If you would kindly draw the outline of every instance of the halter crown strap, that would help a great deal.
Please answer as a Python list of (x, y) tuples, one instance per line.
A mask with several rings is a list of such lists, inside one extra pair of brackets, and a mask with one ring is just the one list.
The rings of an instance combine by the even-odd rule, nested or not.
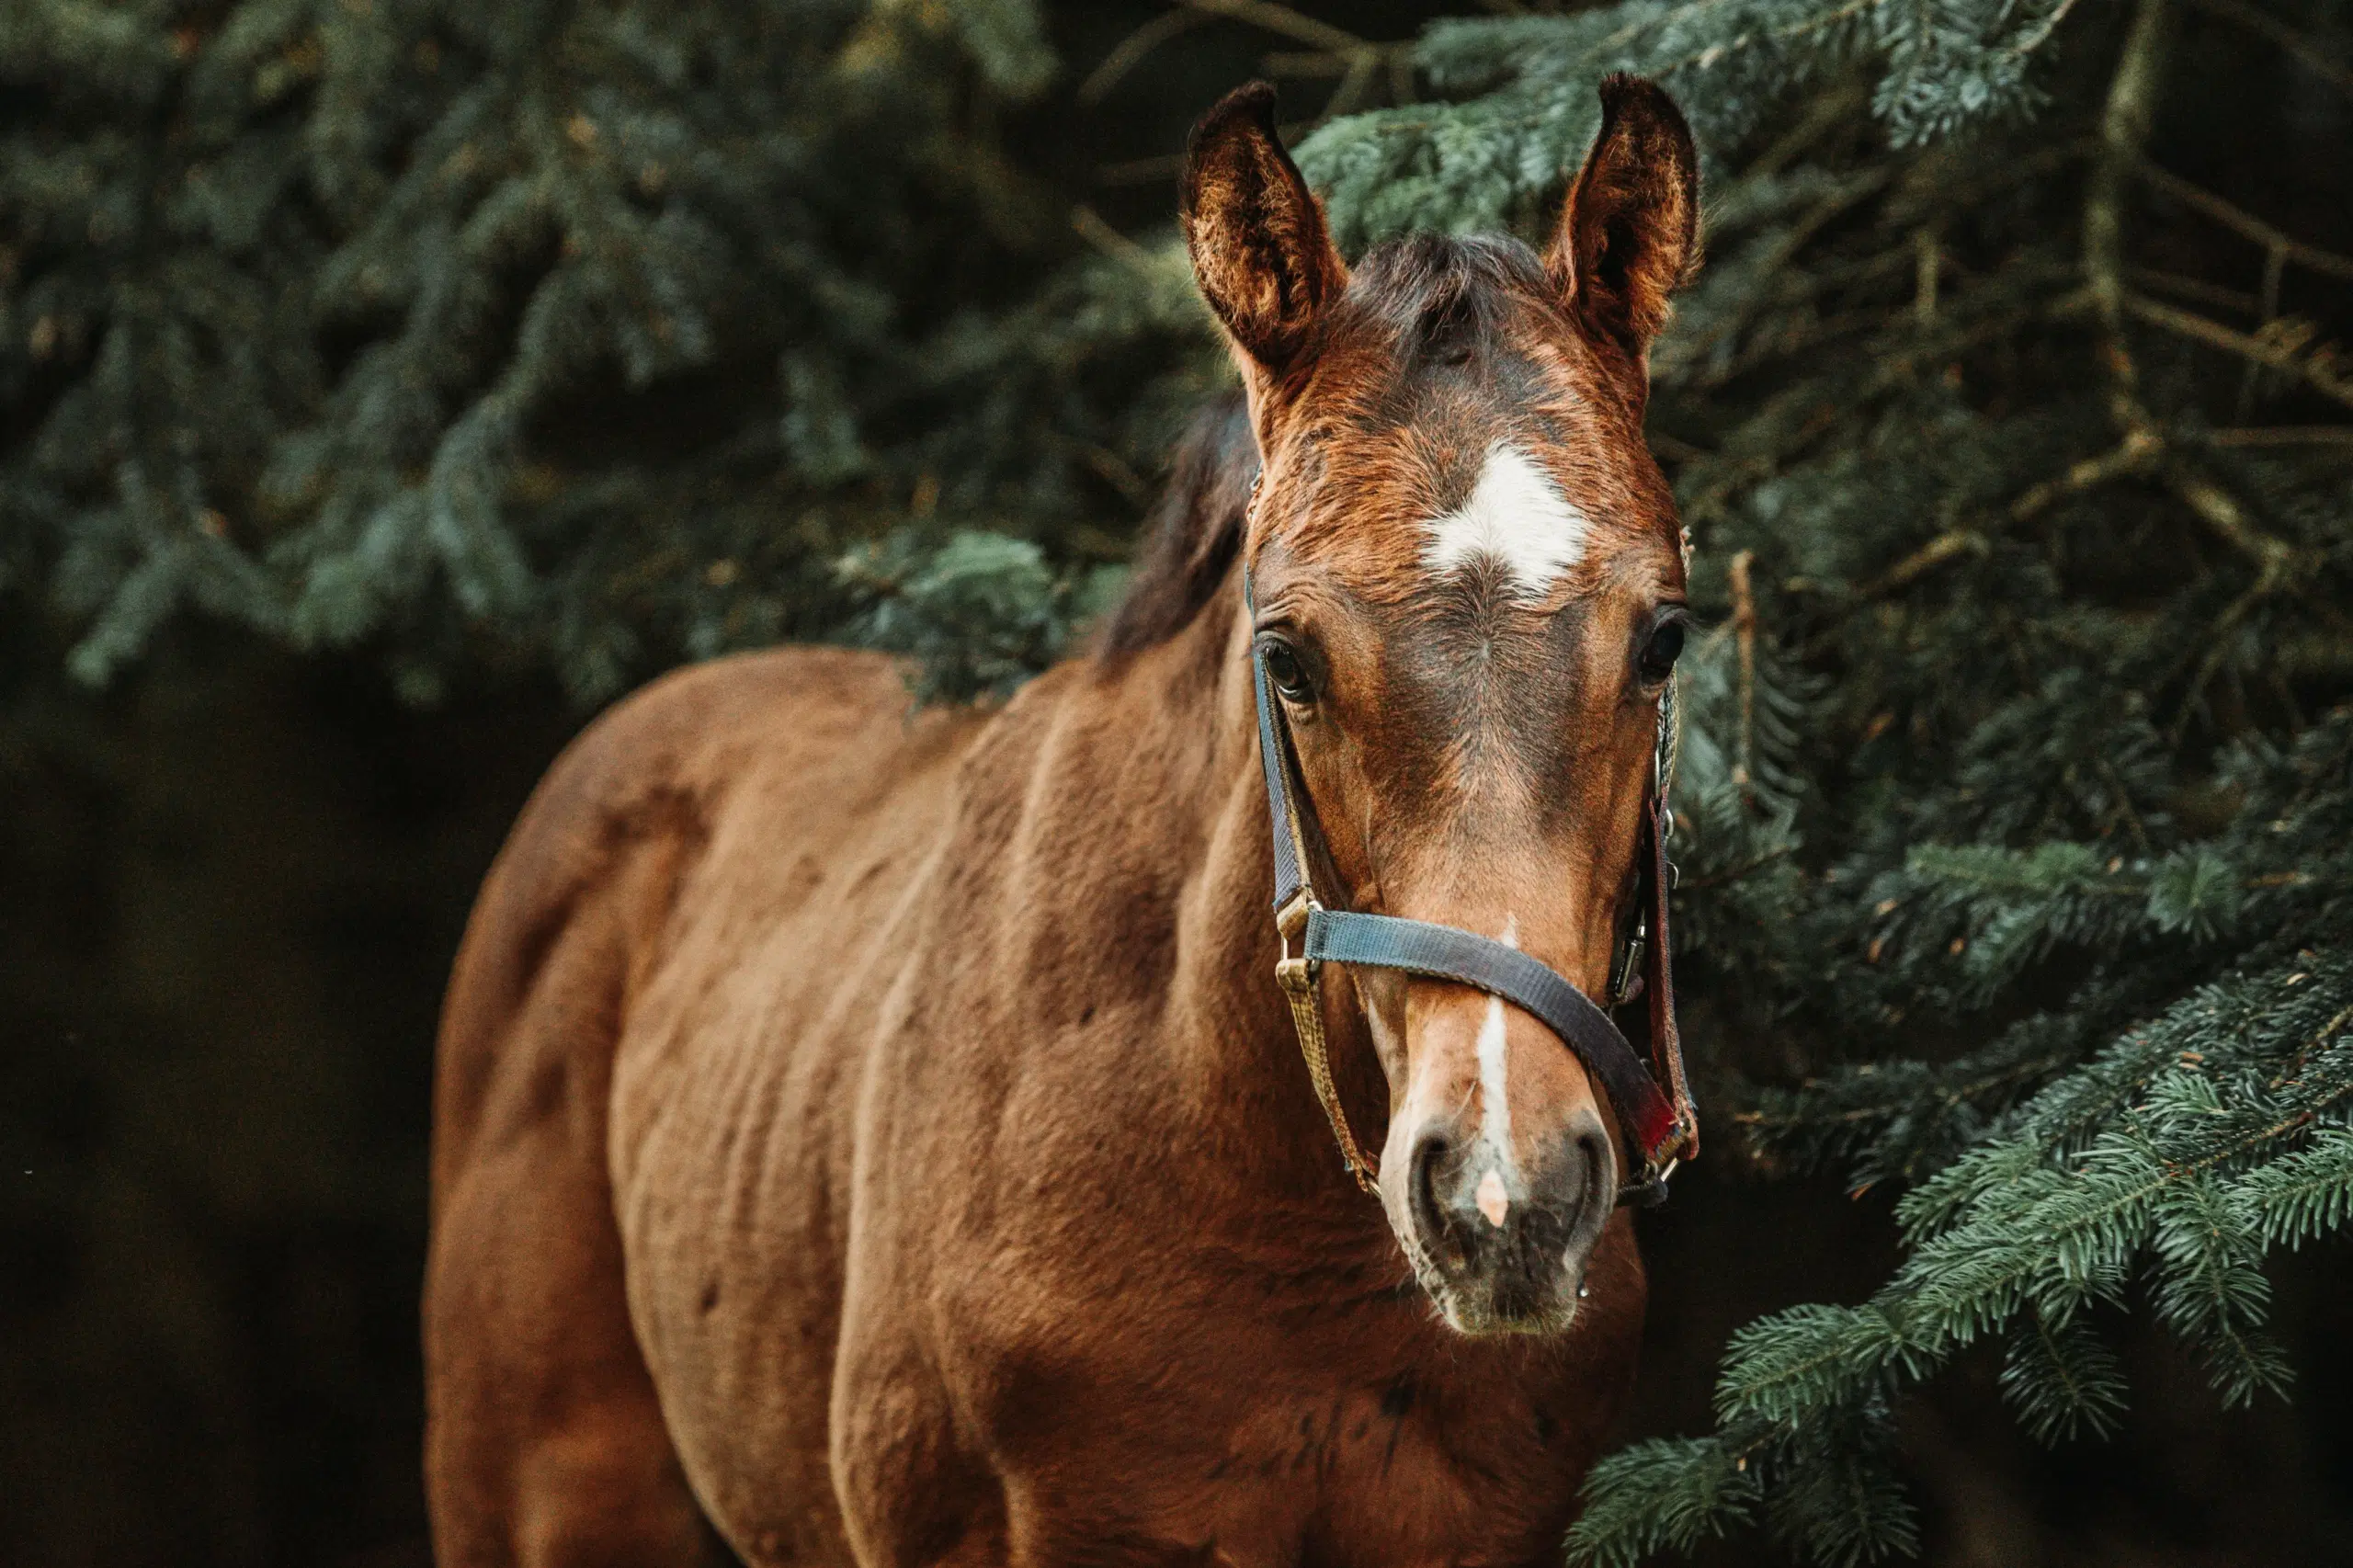
[[(1628, 979), (1615, 999), (1630, 997), (1631, 967), (1639, 960), (1649, 1002), (1654, 1074), (1603, 1009), (1558, 972), (1514, 947), (1457, 927), (1323, 906), (1312, 886), (1305, 831), (1313, 823), (1312, 805), (1298, 797), (1287, 734), (1262, 654), (1254, 640), (1251, 658), (1259, 747), (1272, 828), (1276, 921), (1284, 949), (1277, 968), (1313, 1085), (1347, 1167), (1362, 1189), (1378, 1197), (1378, 1166), (1354, 1138), (1332, 1077), (1317, 976), (1324, 962), (1387, 968), (1471, 986), (1513, 1003), (1552, 1029), (1601, 1084), (1641, 1167), (1639, 1178), (1620, 1189), (1620, 1202), (1650, 1206), (1665, 1200), (1667, 1177), (1680, 1159), (1698, 1153), (1697, 1117), (1686, 1083), (1672, 997), (1666, 903), (1674, 874), (1665, 846), (1673, 825), (1665, 805), (1678, 740), (1671, 684), (1663, 699), (1652, 792), (1644, 812), (1639, 875), (1650, 891), (1622, 966)], [(1253, 603), (1246, 567), (1243, 583), (1246, 613)]]

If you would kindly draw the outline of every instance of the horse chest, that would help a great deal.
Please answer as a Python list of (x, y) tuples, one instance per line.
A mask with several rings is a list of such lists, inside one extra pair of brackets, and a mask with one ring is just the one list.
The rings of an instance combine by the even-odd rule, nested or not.
[(1413, 1297), (1358, 1301), (1348, 1307), (1279, 1300), (1137, 1303), (1120, 1331), (1069, 1320), (1063, 1337), (1000, 1355), (977, 1343), (946, 1363), (995, 1454), (1014, 1540), (1093, 1544), (1125, 1562), (1225, 1564), (1232, 1568), (1409, 1568), (1447, 1563), (1552, 1564), (1576, 1505), (1578, 1484), (1628, 1390), (1641, 1313), (1638, 1264), (1628, 1287), (1565, 1341), (1465, 1340), (1442, 1328)]
[(1576, 1483), (1585, 1462), (1584, 1444), (1545, 1404), (1575, 1397), (1571, 1390), (1445, 1384), (1402, 1374), (1382, 1387), (1347, 1390), (1323, 1400), (1269, 1403), (1228, 1435), (1222, 1456), (1201, 1477), (1206, 1512), (1222, 1517), (1221, 1554), (1235, 1563), (1313, 1562), (1374, 1568), (1393, 1564), (1507, 1563), (1550, 1560), (1572, 1511)]

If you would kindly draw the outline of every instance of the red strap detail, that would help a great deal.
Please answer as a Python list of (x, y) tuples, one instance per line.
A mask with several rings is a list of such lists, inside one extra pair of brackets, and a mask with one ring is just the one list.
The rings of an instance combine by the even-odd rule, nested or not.
[(1646, 1127), (1643, 1135), (1647, 1153), (1654, 1165), (1672, 1155), (1687, 1160), (1697, 1157), (1699, 1147), (1698, 1118), (1688, 1083), (1676, 1015), (1671, 971), (1671, 937), (1668, 916), (1673, 872), (1666, 851), (1669, 807), (1663, 790), (1653, 796), (1645, 831), (1652, 894), (1650, 937), (1644, 951), (1644, 987), (1648, 994), (1654, 1075), (1670, 1102), (1664, 1123), (1654, 1133)]

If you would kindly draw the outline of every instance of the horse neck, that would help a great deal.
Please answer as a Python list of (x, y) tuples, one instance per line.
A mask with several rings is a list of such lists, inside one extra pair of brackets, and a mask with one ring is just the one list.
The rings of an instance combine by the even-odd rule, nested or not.
[[(1385, 1224), (1347, 1174), (1308, 1076), (1290, 1013), (1273, 973), (1280, 948), (1273, 925), (1271, 824), (1259, 757), (1248, 636), (1237, 570), (1187, 628), (1165, 644), (1138, 654), (1116, 700), (1133, 702), (1174, 743), (1141, 748), (1158, 762), (1143, 789), (1187, 846), (1161, 1044), (1184, 1113), (1170, 1143), (1172, 1160), (1210, 1163), (1255, 1188), (1263, 1200), (1296, 1199), (1352, 1230), (1360, 1221), (1386, 1236)], [(1333, 1008), (1332, 1062), (1359, 1133), (1377, 1145), (1386, 1112), (1387, 1088), (1354, 1008)]]

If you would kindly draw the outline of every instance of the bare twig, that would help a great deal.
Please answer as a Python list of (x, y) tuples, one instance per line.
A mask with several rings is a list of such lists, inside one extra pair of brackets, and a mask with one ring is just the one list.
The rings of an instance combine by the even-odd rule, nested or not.
[[(2158, 424), (2140, 401), (2136, 369), (2123, 334), (2127, 315), (2293, 373), (2353, 404), (2353, 387), (2336, 375), (2332, 356), (2309, 354), (2272, 335), (2252, 337), (2186, 311), (2132, 293), (2126, 288), (2122, 225), (2125, 181), (2135, 174), (2194, 204), (2235, 227), (2260, 222), (2148, 163), (2143, 153), (2167, 61), (2171, 0), (2139, 0), (2111, 85), (2102, 123), (2101, 148), (2087, 191), (2084, 221), (2086, 273), (2101, 322), (2104, 357), (2112, 383), (2111, 412), (2125, 438), (2106, 465), (2125, 472), (2158, 464), (2167, 486), (2213, 533), (2257, 564), (2256, 581), (2228, 610), (2211, 634), (2209, 651), (2182, 706), (2175, 729), (2177, 739), (2208, 680), (2225, 657), (2229, 636), (2261, 600), (2290, 584), (2304, 553), (2257, 526), (2230, 493), (2179, 459), (2168, 459)], [(2277, 249), (2285, 235), (2263, 225), (2263, 242)]]
[(2110, 409), (2124, 432), (2155, 424), (2139, 403), (2137, 370), (2123, 336), (2127, 297), (2123, 239), (2125, 180), (2142, 157), (2170, 53), (2171, 0), (2138, 0), (2110, 85), (2100, 128), (2100, 151), (2087, 186), (2083, 222), (2085, 269), (2101, 326), (2103, 357), (2113, 385)]
[(1687, 462), (1714, 457), (1716, 452), (1654, 428), (1646, 432), (1647, 442), (1654, 455), (1679, 462)]
[(1739, 722), (1732, 780), (1745, 801), (1753, 801), (1752, 769), (1755, 719), (1756, 619), (1751, 578), (1755, 552), (1745, 550), (1736, 553), (1730, 562), (1729, 574), (1733, 610), (1733, 619), (1738, 664), (1738, 694)]
[[(1133, 30), (1088, 74), (1074, 95), (1080, 104), (1096, 104), (1158, 47), (1212, 18), (1238, 21), (1310, 46), (1309, 51), (1283, 51), (1268, 55), (1264, 63), (1269, 74), (1296, 77), (1338, 77), (1341, 81), (1318, 122), (1358, 108), (1374, 77), (1385, 68), (1394, 102), (1413, 102), (1413, 43), (1377, 43), (1272, 0), (1174, 0), (1174, 7)], [(1153, 159), (1107, 166), (1098, 176), (1106, 183), (1140, 183), (1160, 177), (1173, 165), (1170, 160)]]
[(1915, 290), (1914, 312), (1918, 324), (1924, 329), (1933, 329), (1937, 319), (1938, 287), (1942, 265), (1942, 250), (1938, 236), (1934, 227), (1923, 226), (1914, 233), (1915, 266)]
[(1333, 78), (1344, 75), (1351, 67), (1353, 55), (1327, 51), (1285, 51), (1270, 52), (1261, 57), (1260, 67), (1270, 76), (1304, 79)]
[(1376, 51), (1382, 47), (1336, 26), (1304, 15), (1274, 0), (1181, 0), (1186, 6), (1199, 12), (1242, 21), (1315, 48), (1344, 55)]
[(2123, 477), (2147, 472), (2164, 451), (2165, 444), (2152, 428), (2135, 427), (2109, 452), (2077, 462), (2059, 477), (2033, 485), (2014, 500), (2007, 513), (2012, 522), (2022, 523), (2032, 519), (2060, 499), (2080, 494)]
[(1922, 164), (1910, 170), (1889, 200), (1890, 220), (1897, 223), (1927, 222), (1938, 214), (1966, 208), (2073, 163), (2095, 156), (2100, 149), (2097, 139), (2086, 137), (2052, 142), (2034, 152), (1997, 161), (1991, 169), (1972, 177), (1959, 177), (1949, 163)]
[(1734, 184), (1715, 199), (1719, 202), (1727, 201), (1754, 183), (1775, 175), (1808, 151), (1824, 136), (1869, 102), (1869, 89), (1863, 81), (1850, 77), (1812, 98), (1794, 125), (1745, 169)]
[(2353, 93), (2353, 68), (2333, 57), (2327, 51), (2261, 10), (2240, 0), (2190, 0), (2198, 8), (2233, 22), (2268, 40), (2313, 73), (2347, 92)]
[(2126, 310), (2134, 317), (2179, 335), (2297, 377), (2336, 401), (2353, 406), (2353, 377), (2339, 369), (2337, 355), (2329, 345), (2311, 352), (2275, 335), (2255, 335), (2241, 333), (2204, 317), (2143, 296), (2130, 295), (2125, 298)]
[(2317, 552), (2299, 549), (2257, 526), (2229, 492), (2180, 464), (2174, 464), (2165, 474), (2168, 486), (2221, 539), (2257, 565), (2256, 580), (2230, 604), (2202, 639), (2207, 650), (2182, 699), (2169, 736), (2177, 744), (2182, 737), (2208, 684), (2228, 659), (2232, 637), (2257, 606), (2310, 575), (2319, 565)]
[(1175, 177), (1181, 173), (1185, 162), (1181, 154), (1165, 154), (1103, 165), (1097, 169), (1097, 183), (1105, 186), (1121, 186), (1148, 184)]
[(1963, 329), (1950, 331), (1895, 348), (1881, 357), (1858, 396), (1873, 397), (1917, 374), (1922, 364), (1956, 359), (1985, 343), (2000, 339), (2032, 323), (2071, 321), (2095, 309), (2096, 301), (2088, 286), (1986, 315)]
[[(1348, 72), (1362, 51), (1275, 51), (1260, 56), (1260, 67), (1270, 76), (1307, 79), (1339, 77)], [(1371, 48), (1393, 65), (1402, 56), (1409, 66), (1415, 46), (1412, 40)]]
[(1143, 246), (1114, 228), (1089, 205), (1082, 203), (1073, 207), (1071, 217), (1073, 229), (1091, 245), (1105, 255), (1142, 271), (1150, 270), (1150, 256)]
[[(1879, 170), (1867, 173), (1824, 196), (1782, 234), (1772, 242), (1758, 269), (1763, 274), (1778, 273), (1801, 248), (1844, 212), (1886, 187), (1893, 171)], [(1687, 362), (1696, 362), (1716, 345), (1737, 340), (1759, 302), (1759, 291), (1752, 290), (1705, 336), (1688, 346), (1683, 356)]]
[(1858, 600), (1873, 599), (1903, 588), (1940, 565), (1965, 554), (1984, 554), (1991, 547), (1983, 533), (1972, 529), (1952, 529), (1938, 536), (1897, 562), (1893, 567), (1855, 590)]
[(1885, 326), (1888, 317), (1883, 307), (1871, 306), (1787, 323), (1777, 333), (1759, 335), (1738, 354), (1691, 381), (1691, 384), (1707, 389), (1719, 388), (1764, 365), (1819, 346), (1836, 337)]
[(1320, 120), (1328, 120), (1352, 112), (1358, 108), (1370, 88), (1376, 71), (1381, 62), (1381, 51), (1376, 49), (1356, 51), (1348, 55), (1347, 68), (1320, 117)]
[(1387, 51), (1392, 102), (1401, 107), (1416, 101), (1415, 51), (1410, 45), (1399, 45)]
[(2274, 586), (2288, 580), (2290, 569), (2298, 564), (2302, 551), (2255, 524), (2234, 496), (2219, 485), (2180, 465), (2173, 465), (2166, 473), (2166, 485), (2222, 540), (2258, 566), (2260, 579)]
[(2258, 605), (2277, 592), (2285, 580), (2284, 574), (2267, 566), (2253, 585), (2232, 602), (2207, 632), (2204, 641), (2207, 650), (2184, 694), (2167, 734), (2170, 743), (2179, 744), (2210, 682), (2228, 659), (2233, 635)]
[[(2266, 251), (2260, 295), (2257, 303), (2257, 334), (2269, 331), (2279, 313), (2279, 298), (2289, 255), (2281, 246), (2274, 245)], [(2250, 363), (2243, 368), (2234, 417), (2242, 422), (2251, 417), (2256, 394), (2265, 373), (2261, 368)]]
[(2021, 34), (2005, 48), (2005, 52), (2014, 56), (2030, 55), (2042, 45), (2075, 6), (2076, 0), (2063, 0), (2039, 24)]
[(2230, 448), (2265, 448), (2314, 446), (2334, 446), (2353, 447), (2353, 426), (2317, 426), (2223, 428), (2211, 432), (2209, 438), (2217, 446)]
[(1070, 444), (1074, 452), (1086, 466), (1117, 491), (1140, 513), (1147, 509), (1153, 498), (1152, 485), (1117, 453), (1098, 444), (1088, 442), (1074, 442)]
[[(1122, 186), (1146, 184), (1176, 177), (1183, 170), (1185, 160), (1180, 153), (1118, 162), (1098, 165), (1096, 176), (1097, 183), (1105, 186)], [(1296, 122), (1277, 127), (1278, 136), (1287, 145), (1292, 145), (1314, 129), (1314, 122)]]
[(2127, 278), (2133, 284), (2220, 309), (2255, 314), (2262, 309), (2259, 297), (2202, 279), (2152, 267), (2138, 267), (2128, 269)]
[(1201, 11), (1187, 8), (1176, 8), (1155, 17), (1132, 31), (1097, 65), (1076, 90), (1075, 98), (1080, 105), (1091, 106), (1102, 99), (1113, 86), (1157, 48), (1210, 19)]
[(2353, 258), (2302, 242), (2237, 207), (2223, 198), (2142, 157), (2133, 161), (2132, 171), (2151, 186), (2278, 256), (2337, 279), (2353, 280)]

